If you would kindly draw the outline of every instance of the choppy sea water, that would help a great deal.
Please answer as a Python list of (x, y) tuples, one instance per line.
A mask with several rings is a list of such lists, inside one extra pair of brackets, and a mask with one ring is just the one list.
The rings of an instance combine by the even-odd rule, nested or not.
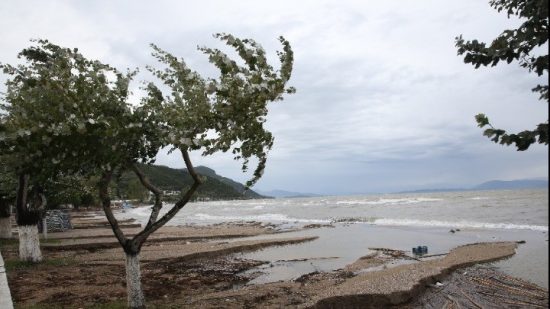
[[(310, 271), (338, 269), (369, 253), (368, 247), (385, 247), (410, 251), (415, 245), (428, 245), (431, 253), (443, 253), (459, 245), (483, 241), (511, 240), (515, 241), (526, 240), (526, 244), (520, 246), (513, 258), (494, 265), (511, 274), (534, 282), (548, 288), (548, 189), (528, 190), (469, 191), (430, 193), (369, 195), (361, 196), (338, 196), (307, 198), (198, 202), (189, 204), (168, 224), (172, 225), (191, 224), (210, 224), (222, 222), (253, 221), (276, 224), (283, 228), (317, 223), (322, 224), (333, 223), (337, 228), (325, 228), (298, 232), (295, 236), (310, 235), (319, 236), (319, 239), (310, 243), (291, 246), (286, 250), (274, 248), (242, 255), (243, 257), (264, 260), (271, 262), (265, 276), (257, 278), (257, 282), (265, 282), (291, 279)], [(140, 207), (127, 212), (123, 217), (132, 217), (143, 223), (148, 219), (149, 207)], [(310, 259), (303, 262), (287, 263), (280, 260), (303, 259)], [(450, 229), (460, 229), (460, 232), (450, 233)], [(166, 210), (172, 205), (165, 205)], [(285, 233), (283, 237), (291, 236)]]

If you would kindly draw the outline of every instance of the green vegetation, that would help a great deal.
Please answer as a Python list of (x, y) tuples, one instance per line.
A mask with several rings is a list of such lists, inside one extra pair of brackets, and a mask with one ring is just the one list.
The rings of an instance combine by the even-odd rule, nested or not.
[(5, 269), (8, 271), (27, 269), (30, 269), (43, 266), (52, 266), (56, 267), (61, 266), (65, 266), (76, 263), (74, 259), (68, 258), (49, 258), (43, 260), (38, 263), (34, 262), (26, 261), (15, 260), (11, 259), (5, 260)]
[[(19, 240), (15, 238), (8, 238), (4, 239), (0, 239), (0, 248), (13, 247), (17, 247), (19, 244)], [(41, 239), (41, 243), (46, 244), (57, 244), (61, 242), (59, 239)]]
[(18, 246), (19, 242), (18, 239), (8, 238), (3, 238), (1, 239), (0, 240), (0, 248), (13, 247), (14, 247)]
[(87, 306), (87, 308), (94, 309), (123, 309), (127, 308), (127, 306), (126, 302), (122, 301), (113, 301), (105, 303), (92, 304), (89, 306)]
[[(279, 37), (283, 50), (277, 53), (281, 65), (276, 69), (269, 64), (265, 50), (253, 40), (237, 38), (228, 34), (214, 35), (233, 50), (240, 58), (236, 61), (220, 50), (204, 47), (198, 48), (219, 71), (219, 77), (207, 79), (189, 68), (183, 60), (154, 45), (152, 54), (162, 68), (146, 67), (158, 80), (145, 85), (145, 94), (138, 105), (128, 103), (130, 83), (138, 71), (123, 72), (100, 62), (87, 59), (75, 48), (65, 48), (43, 40), (35, 41), (36, 45), (23, 50), (18, 56), (23, 59), (19, 65), (0, 64), (2, 71), (8, 75), (3, 101), (0, 105), (0, 156), (10, 158), (17, 183), (15, 198), (18, 226), (24, 226), (29, 233), (20, 234), (21, 249), (19, 253), (21, 260), (37, 262), (42, 259), (36, 238), (30, 236), (37, 233), (35, 226), (46, 203), (47, 184), (68, 177), (80, 177), (85, 180), (96, 179), (93, 184), (114, 234), (126, 255), (126, 273), (129, 308), (143, 308), (145, 303), (140, 280), (139, 254), (142, 246), (149, 236), (168, 222), (191, 200), (199, 187), (204, 183), (203, 194), (214, 194), (228, 198), (229, 194), (215, 184), (224, 180), (200, 176), (195, 172), (189, 151), (200, 151), (205, 157), (220, 152), (230, 152), (236, 160), (242, 160), (242, 170), (247, 171), (251, 158), (258, 162), (246, 187), (252, 187), (263, 175), (269, 150), (273, 147), (274, 137), (265, 127), (268, 103), (282, 100), (284, 95), (294, 93), (295, 89), (286, 85), (291, 76), (293, 64), (293, 52), (288, 41)], [(129, 172), (133, 172), (140, 184), (155, 196), (149, 219), (143, 230), (131, 237), (124, 235), (111, 209), (112, 184)], [(189, 177), (184, 176), (180, 183), (183, 192), (167, 212), (159, 213), (164, 204), (162, 190), (149, 180), (146, 173), (140, 168), (148, 169), (150, 165), (140, 165), (154, 162), (157, 153), (166, 146), (182, 154)], [(135, 179), (127, 178), (126, 192), (143, 199), (144, 191), (137, 188)], [(174, 185), (174, 178), (156, 175), (160, 183)]]
[[(126, 309), (127, 305), (125, 301), (117, 300), (118, 301), (113, 301), (105, 303), (82, 304), (82, 308), (97, 309)], [(63, 309), (67, 307), (63, 305), (42, 304), (24, 305), (19, 305), (14, 303), (15, 309)]]
[[(197, 190), (193, 198), (197, 200), (220, 200), (261, 198), (264, 197), (251, 190), (245, 190), (245, 186), (230, 179), (216, 174), (215, 171), (206, 167), (199, 166), (194, 169), (203, 177), (203, 183)], [(139, 164), (139, 167), (150, 181), (154, 185), (161, 190), (166, 191), (185, 191), (193, 184), (193, 180), (187, 170), (183, 169), (175, 169), (164, 166)], [(130, 199), (147, 200), (149, 195), (147, 191), (141, 185), (137, 176), (133, 173), (129, 172), (124, 172), (118, 180), (115, 192), (122, 198)], [(179, 194), (175, 196), (165, 194), (165, 200), (176, 200), (180, 198)]]
[[(548, 0), (491, 0), (490, 5), (499, 12), (504, 11), (509, 16), (514, 15), (524, 22), (517, 29), (505, 30), (488, 46), (484, 43), (477, 40), (466, 41), (460, 36), (456, 38), (456, 46), (458, 50), (458, 55), (464, 55), (464, 62), (472, 64), (476, 69), (482, 66), (495, 66), (501, 61), (505, 61), (509, 64), (513, 61), (518, 61), (520, 66), (540, 76), (548, 73), (549, 67), (548, 42), (549, 36), (548, 29), (549, 25)], [(537, 142), (548, 146), (548, 121), (537, 125), (536, 129), (523, 131), (516, 134), (511, 134), (501, 129), (494, 128), (487, 117), (483, 114), (477, 114), (475, 118), (479, 127), (490, 127), (484, 131), (484, 135), (496, 143), (507, 145), (515, 144), (518, 151), (528, 150), (529, 146)], [(546, 84), (534, 87), (531, 91), (539, 93), (540, 100), (544, 100), (547, 105), (549, 98), (548, 92), (549, 88), (546, 77)], [(536, 55), (537, 51), (541, 54)]]

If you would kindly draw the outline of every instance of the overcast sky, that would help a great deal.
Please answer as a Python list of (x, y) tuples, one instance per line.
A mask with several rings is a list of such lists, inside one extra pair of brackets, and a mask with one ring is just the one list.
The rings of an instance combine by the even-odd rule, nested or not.
[[(197, 45), (222, 47), (211, 35), (217, 32), (228, 32), (242, 38), (253, 38), (264, 46), (274, 64), (280, 47), (276, 38), (282, 35), (290, 41), (296, 56), (291, 85), (297, 88), (297, 93), (271, 105), (267, 126), (276, 138), (264, 176), (256, 187), (264, 190), (277, 189), (326, 194), (348, 194), (382, 192), (439, 187), (465, 187), (489, 180), (547, 177), (549, 148), (537, 145), (522, 153), (490, 142), (476, 125), (474, 115), (484, 111), (495, 126), (516, 131), (532, 128), (548, 119), (548, 106), (529, 90), (542, 80), (515, 64), (475, 70), (456, 55), (455, 36), (463, 34), (466, 39), (491, 40), (504, 29), (516, 26), (519, 21), (508, 19), (491, 8), (487, 1), (476, 0), (356, 1), (17, 1), (2, 0), (0, 4), (0, 62), (15, 63), (17, 52), (28, 46), (30, 38), (44, 38), (65, 47), (77, 47), (87, 57), (109, 63), (122, 70), (154, 64), (148, 44), (153, 43), (185, 59), (190, 66), (206, 75), (214, 73), (205, 56), (196, 50)], [(240, 164), (227, 155), (203, 158), (195, 154), (195, 165), (207, 165), (222, 175), (244, 182), (251, 176), (240, 172)], [(179, 156), (160, 153), (157, 163), (180, 168), (185, 166)], [(138, 82), (134, 86), (135, 97), (139, 97)], [(150, 79), (145, 74), (137, 79)]]

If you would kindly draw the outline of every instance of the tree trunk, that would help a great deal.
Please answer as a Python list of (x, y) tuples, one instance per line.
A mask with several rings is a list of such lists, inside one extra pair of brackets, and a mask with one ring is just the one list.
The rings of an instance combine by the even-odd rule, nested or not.
[(0, 239), (5, 238), (12, 238), (11, 223), (10, 217), (1, 217), (0, 215)]
[(0, 191), (0, 239), (5, 238), (12, 238), (11, 223), (10, 217), (11, 215), (11, 204), (13, 201)]
[(46, 239), (47, 239), (48, 235), (47, 236), (48, 230), (47, 220), (45, 216), (42, 219), (42, 230), (43, 238)]
[(145, 300), (143, 292), (141, 286), (141, 278), (139, 258), (139, 253), (135, 254), (130, 254), (126, 253), (126, 279), (127, 289), (128, 303), (128, 307), (132, 309), (140, 309), (145, 308)]
[(39, 237), (37, 225), (18, 225), (19, 233), (19, 257), (21, 261), (36, 262), (42, 261), (42, 256), (40, 248)]
[[(42, 261), (42, 255), (40, 249), (40, 244), (38, 234), (38, 229), (37, 225), (40, 219), (40, 214), (35, 210), (28, 209), (27, 198), (28, 175), (24, 174), (20, 174), (16, 195), (16, 216), (19, 233), (19, 257), (21, 261), (38, 262)], [(36, 208), (41, 208), (45, 203), (45, 199), (42, 194), (40, 198), (35, 200), (38, 205)], [(36, 195), (40, 195), (38, 190)]]

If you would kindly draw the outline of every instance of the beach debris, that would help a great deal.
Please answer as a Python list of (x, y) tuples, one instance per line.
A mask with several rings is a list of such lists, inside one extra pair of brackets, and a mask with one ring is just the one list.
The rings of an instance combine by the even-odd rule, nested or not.
[(304, 283), (311, 280), (314, 276), (319, 275), (320, 273), (319, 271), (315, 271), (303, 275), (293, 280), (296, 282), (303, 283)]
[(278, 260), (274, 262), (277, 263), (284, 263), (301, 262), (313, 260), (322, 260), (333, 259), (337, 259), (340, 257), (310, 257), (306, 258), (298, 258), (294, 259)]
[(415, 255), (420, 255), (420, 256), (424, 255), (428, 253), (428, 247), (426, 246), (417, 246), (412, 248), (412, 253)]
[(379, 252), (377, 251), (374, 252), (364, 256), (360, 257), (359, 260), (363, 260), (370, 259), (377, 257), (379, 254)]
[(437, 254), (425, 255), (419, 256), (419, 258), (427, 258), (441, 256), (447, 255), (449, 253), (439, 253), (441, 254)]
[(350, 271), (340, 271), (342, 272), (338, 272), (337, 277), (340, 278), (346, 279), (351, 278), (356, 276), (356, 274), (354, 272)]
[(444, 284), (438, 281), (438, 282), (435, 283), (434, 286), (439, 287), (444, 286)]
[(331, 224), (319, 224), (315, 223), (317, 224), (309, 224), (302, 227), (305, 229), (311, 229), (327, 227), (330, 228), (334, 228), (335, 226)]
[(382, 252), (384, 254), (394, 257), (406, 257), (406, 255), (404, 251), (403, 250), (399, 250), (387, 248), (377, 248), (369, 247), (368, 250), (378, 251)]
[[(46, 224), (48, 232), (61, 232), (69, 230), (73, 228), (71, 222), (71, 217), (68, 211), (62, 210), (47, 210), (45, 216)], [(40, 225), (39, 229), (43, 227)]]
[(437, 284), (432, 285), (433, 289), (429, 289), (403, 308), (411, 309), (416, 308), (537, 308), (548, 308), (548, 290), (531, 283), (518, 278), (513, 277), (489, 267), (483, 266), (473, 266), (462, 271), (453, 273), (445, 279), (444, 287), (436, 288)]

